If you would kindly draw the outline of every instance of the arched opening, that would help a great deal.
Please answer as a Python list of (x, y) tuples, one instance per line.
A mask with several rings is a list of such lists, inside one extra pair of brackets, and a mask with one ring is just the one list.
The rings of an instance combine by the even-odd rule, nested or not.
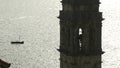
[(79, 45), (81, 51), (82, 45), (82, 28), (79, 28)]

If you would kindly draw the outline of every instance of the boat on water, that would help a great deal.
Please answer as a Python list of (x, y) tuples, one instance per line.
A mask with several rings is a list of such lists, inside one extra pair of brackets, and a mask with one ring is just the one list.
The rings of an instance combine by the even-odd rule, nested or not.
[(24, 44), (24, 41), (11, 41), (11, 44)]
[(11, 41), (11, 44), (24, 44), (24, 41), (20, 41), (20, 35), (19, 37), (19, 41)]

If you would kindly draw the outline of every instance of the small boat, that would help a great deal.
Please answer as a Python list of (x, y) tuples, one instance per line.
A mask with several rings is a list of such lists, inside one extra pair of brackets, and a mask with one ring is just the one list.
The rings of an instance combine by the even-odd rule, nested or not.
[[(24, 44), (24, 41), (15, 41), (11, 41), (11, 44)], [(20, 36), (19, 35), (19, 40), (20, 40)]]
[(11, 44), (24, 44), (24, 41), (11, 41)]

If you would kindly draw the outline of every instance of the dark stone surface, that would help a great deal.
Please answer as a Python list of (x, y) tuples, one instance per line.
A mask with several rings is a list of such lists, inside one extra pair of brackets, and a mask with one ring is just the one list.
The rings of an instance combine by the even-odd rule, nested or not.
[(11, 64), (0, 59), (0, 68), (9, 68)]
[[(60, 20), (60, 49), (58, 49), (61, 55), (60, 58), (62, 58), (62, 60), (60, 64), (61, 67), (60, 68), (92, 68), (101, 68), (101, 63), (97, 63), (101, 61), (101, 54), (105, 53), (102, 51), (101, 44), (101, 23), (102, 25), (101, 21), (103, 20), (102, 17), (102, 12), (99, 12), (99, 0), (62, 0), (63, 9), (64, 10), (60, 11), (60, 16), (58, 17)], [(83, 34), (79, 35), (79, 29), (81, 29), (82, 33)], [(81, 61), (85, 62), (85, 64), (81, 62)], [(86, 57), (90, 59), (85, 59)], [(71, 67), (69, 67), (70, 64)], [(93, 58), (95, 57), (96, 59)], [(62, 61), (65, 60), (64, 62)], [(68, 64), (69, 62), (69, 65)], [(87, 64), (87, 67), (86, 66)]]

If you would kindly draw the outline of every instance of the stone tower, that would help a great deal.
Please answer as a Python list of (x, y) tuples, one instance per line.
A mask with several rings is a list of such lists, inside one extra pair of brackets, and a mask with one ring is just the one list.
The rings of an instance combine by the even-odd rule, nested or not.
[(102, 24), (101, 21), (103, 20), (102, 16), (102, 12), (99, 12), (99, 4), (100, 4), (99, 0), (61, 0), (63, 9), (60, 12), (60, 16), (57, 18), (60, 18), (60, 49), (58, 49), (60, 52), (60, 68), (101, 68), (101, 55), (103, 52), (102, 53), (101, 42), (101, 28)]

